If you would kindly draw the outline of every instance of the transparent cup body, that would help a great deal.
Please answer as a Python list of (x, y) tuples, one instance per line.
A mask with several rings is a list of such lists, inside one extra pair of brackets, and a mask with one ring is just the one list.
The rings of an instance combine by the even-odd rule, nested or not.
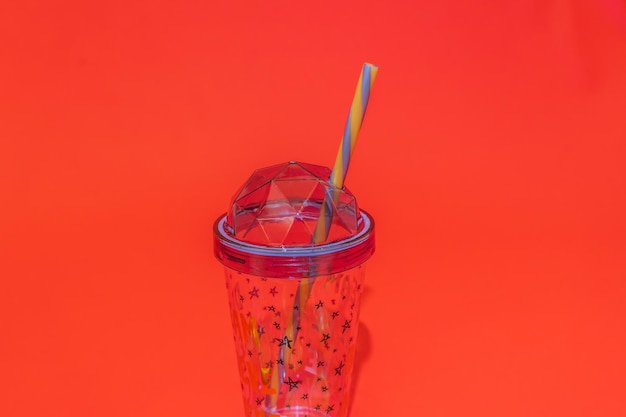
[[(266, 191), (272, 196), (273, 186), (282, 187), (284, 200), (258, 201), (245, 205), (232, 204), (237, 209), (217, 218), (214, 227), (215, 255), (224, 267), (246, 417), (312, 417), (317, 416), (344, 417), (348, 415), (351, 376), (355, 357), (360, 304), (366, 262), (374, 252), (374, 221), (364, 210), (355, 211), (354, 228), (346, 235), (338, 234), (335, 240), (314, 243), (312, 231), (303, 220), (298, 227), (305, 210), (312, 207), (318, 211), (326, 204), (323, 198), (319, 204), (308, 198), (306, 205), (292, 195), (311, 179), (280, 179), (275, 177), (246, 195), (256, 197), (257, 192)], [(233, 224), (246, 219), (249, 214), (255, 218), (244, 229), (249, 231), (239, 236)], [(296, 169), (293, 163), (272, 168), (286, 174)], [(295, 216), (282, 216), (286, 206), (299, 208)], [(263, 234), (246, 241), (251, 229)], [(264, 217), (268, 209), (273, 215)], [(257, 182), (267, 181), (266, 175)], [(269, 239), (276, 235), (281, 239)]]
[(293, 279), (277, 278), (246, 274), (226, 266), (224, 269), (246, 417), (310, 417), (319, 416), (344, 417), (348, 415), (351, 376), (355, 358), (360, 304), (365, 269), (363, 262), (347, 270), (333, 274)]

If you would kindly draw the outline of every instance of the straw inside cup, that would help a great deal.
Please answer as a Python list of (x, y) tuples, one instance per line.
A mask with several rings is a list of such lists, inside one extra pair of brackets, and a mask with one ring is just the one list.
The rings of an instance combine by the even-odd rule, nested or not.
[[(351, 158), (365, 114), (368, 104), (371, 90), (378, 71), (378, 67), (369, 63), (365, 63), (362, 68), (350, 109), (344, 132), (330, 177), (330, 182), (337, 190), (343, 188)], [(314, 282), (308, 278), (300, 280), (288, 327), (285, 332), (286, 337), (296, 340), (300, 322), (299, 317), (309, 298)], [(336, 199), (337, 191), (330, 190), (331, 195), (327, 195), (321, 209), (312, 240), (314, 244), (323, 243), (328, 237), (330, 226), (334, 215), (331, 200)], [(290, 355), (282, 346), (281, 351), (281, 357)], [(318, 271), (311, 269), (311, 276), (319, 275)], [(284, 376), (284, 369), (278, 370), (278, 367), (275, 372), (283, 373), (280, 377)], [(270, 401), (275, 404), (275, 397)], [(281, 388), (277, 386), (272, 388)]]

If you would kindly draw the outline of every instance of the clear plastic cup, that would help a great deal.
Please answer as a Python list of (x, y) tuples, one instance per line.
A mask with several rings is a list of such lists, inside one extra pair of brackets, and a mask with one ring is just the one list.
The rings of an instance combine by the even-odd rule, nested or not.
[[(374, 225), (372, 217), (358, 208), (355, 197), (346, 189), (337, 190), (328, 181), (330, 169), (294, 161), (257, 170), (234, 197), (229, 212), (218, 218), (214, 228), (216, 257), (224, 266), (246, 416), (312, 417), (317, 416), (345, 417), (348, 413), (351, 375), (355, 357), (360, 303), (364, 277), (364, 264), (374, 252)], [(323, 205), (331, 207), (326, 242), (312, 244), (316, 225)]]

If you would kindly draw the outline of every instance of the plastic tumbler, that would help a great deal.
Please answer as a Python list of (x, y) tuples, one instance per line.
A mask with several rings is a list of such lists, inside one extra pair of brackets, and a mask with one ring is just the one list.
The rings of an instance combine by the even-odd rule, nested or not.
[[(294, 161), (257, 170), (236, 194), (228, 212), (217, 219), (214, 226), (215, 254), (224, 267), (246, 417), (312, 417), (319, 416), (344, 417), (348, 415), (351, 375), (354, 364), (361, 295), (364, 277), (364, 263), (374, 253), (374, 221), (366, 212), (359, 210), (355, 197), (345, 188), (338, 189), (329, 184), (330, 169)], [(328, 239), (320, 244), (313, 244), (313, 235), (323, 204), (328, 207)]]

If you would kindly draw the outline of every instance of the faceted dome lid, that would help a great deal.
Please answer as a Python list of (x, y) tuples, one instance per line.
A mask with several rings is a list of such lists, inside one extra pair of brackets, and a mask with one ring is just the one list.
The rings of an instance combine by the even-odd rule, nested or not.
[(328, 219), (327, 238), (322, 243), (337, 241), (357, 234), (362, 225), (361, 216), (355, 197), (347, 188), (338, 189), (329, 182), (331, 171), (327, 167), (291, 161), (256, 170), (236, 194), (232, 200), (231, 205), (226, 217), (225, 230), (236, 239), (252, 244), (268, 246), (300, 246), (313, 244), (315, 230), (323, 205), (327, 206), (326, 214), (332, 214)]

